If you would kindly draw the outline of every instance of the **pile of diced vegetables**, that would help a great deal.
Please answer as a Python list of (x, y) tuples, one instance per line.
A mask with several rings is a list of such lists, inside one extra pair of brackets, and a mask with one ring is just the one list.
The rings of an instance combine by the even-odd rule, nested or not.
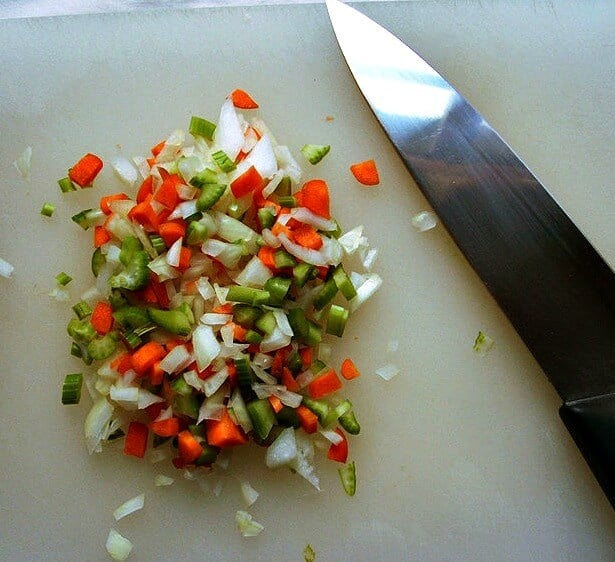
[[(349, 399), (339, 396), (344, 381), (356, 378), (360, 372), (349, 357), (338, 366), (329, 364), (331, 340), (343, 335), (348, 319), (379, 287), (382, 279), (370, 270), (377, 253), (368, 243), (360, 226), (344, 233), (331, 214), (328, 182), (321, 179), (302, 180), (302, 169), (286, 146), (278, 144), (263, 121), (246, 113), (259, 107), (247, 93), (237, 89), (223, 102), (217, 124), (196, 115), (190, 120), (189, 137), (179, 129), (154, 147), (149, 158), (116, 157), (111, 165), (127, 187), (126, 192), (103, 195), (98, 208), (83, 210), (72, 220), (95, 235), (91, 267), (96, 282), (74, 306), (67, 330), (72, 340), (71, 353), (93, 369), (65, 376), (62, 394), (63, 404), (78, 403), (84, 382), (94, 402), (84, 424), (89, 453), (100, 452), (107, 441), (124, 438), (124, 454), (143, 458), (148, 450), (169, 448), (175, 468), (214, 467), (220, 451), (252, 442), (265, 447), (268, 467), (288, 466), (318, 488), (320, 483), (314, 471), (312, 435), (319, 434), (330, 441), (327, 457), (342, 464), (340, 475), (347, 494), (354, 495), (356, 483), (354, 462), (348, 462), (348, 435), (358, 435), (360, 427)], [(86, 154), (59, 183), (63, 192), (91, 186), (104, 164), (96, 154)], [(354, 176), (367, 186), (379, 183), (373, 160), (352, 166)], [(329, 153), (329, 146), (307, 144), (300, 150), (312, 166)], [(358, 271), (349, 271), (345, 258), (354, 253)], [(57, 286), (70, 282), (70, 277), (62, 273)]]

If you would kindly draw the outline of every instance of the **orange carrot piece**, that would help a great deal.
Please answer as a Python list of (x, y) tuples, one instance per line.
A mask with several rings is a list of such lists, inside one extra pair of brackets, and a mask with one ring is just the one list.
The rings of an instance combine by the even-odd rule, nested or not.
[(235, 89), (231, 94), (231, 98), (234, 106), (241, 109), (255, 109), (259, 107), (259, 106), (249, 94), (243, 90), (239, 89)]
[(125, 353), (111, 360), (110, 367), (115, 370), (121, 374), (123, 374), (127, 371), (132, 368), (131, 356), (127, 353)]
[(315, 228), (307, 224), (301, 224), (292, 230), (294, 240), (297, 244), (310, 249), (317, 250), (321, 248), (323, 244), (322, 239)]
[(190, 267), (190, 263), (192, 256), (192, 251), (190, 247), (182, 246), (180, 250), (180, 254), (178, 268), (183, 271)]
[(299, 405), (295, 410), (299, 418), (302, 427), (305, 432), (309, 434), (317, 432), (318, 418), (313, 412), (303, 405)]
[(309, 368), (313, 361), (313, 357), (312, 348), (306, 347), (299, 350), (299, 354), (301, 358), (302, 362), (302, 367), (304, 370)]
[(252, 166), (233, 181), (230, 185), (232, 193), (236, 198), (240, 198), (256, 190), (260, 190), (263, 185), (263, 179), (254, 166)]
[(282, 348), (275, 351), (271, 367), (271, 372), (274, 376), (278, 377), (282, 376), (285, 363), (289, 353), (287, 348)]
[(185, 295), (196, 295), (198, 292), (198, 285), (197, 280), (189, 280), (191, 281), (184, 282), (182, 292)]
[(330, 201), (328, 185), (324, 180), (314, 179), (305, 183), (300, 191), (296, 194), (298, 205), (307, 208), (314, 213), (327, 219), (331, 219), (330, 210)]
[(356, 378), (360, 376), (360, 373), (353, 361), (349, 358), (347, 358), (342, 362), (341, 369), (341, 373), (345, 380), (351, 380)]
[(82, 188), (91, 186), (94, 180), (103, 167), (103, 161), (97, 156), (88, 152), (70, 169), (68, 175), (71, 180)]
[(95, 248), (98, 248), (109, 241), (111, 238), (111, 236), (107, 229), (102, 225), (98, 225), (94, 227), (94, 241), (93, 243)]
[(179, 202), (180, 199), (177, 191), (177, 187), (181, 182), (180, 177), (176, 174), (170, 174), (163, 168), (159, 168), (161, 176), (163, 180), (162, 184), (157, 188), (154, 194), (153, 199), (161, 204), (168, 209), (174, 209)]
[(148, 288), (150, 288), (155, 296), (155, 298), (153, 302), (159, 304), (161, 308), (165, 308), (165, 309), (169, 307), (170, 301), (167, 290), (165, 285), (159, 281), (157, 276), (153, 272), (150, 276), (150, 283)]
[(158, 156), (163, 149), (166, 143), (166, 140), (163, 140), (153, 147), (151, 148), (151, 152), (155, 159)]
[(105, 301), (100, 301), (95, 306), (90, 318), (91, 324), (99, 335), (105, 335), (110, 331), (113, 325), (113, 310), (110, 304)]
[(185, 221), (181, 219), (177, 219), (160, 224), (158, 231), (166, 246), (169, 247), (175, 242), (186, 235), (187, 226)]
[(248, 438), (240, 427), (234, 423), (226, 409), (224, 409), (221, 420), (206, 420), (206, 426), (207, 442), (212, 446), (223, 448), (244, 444), (248, 442)]
[(347, 461), (348, 455), (348, 442), (346, 436), (339, 428), (335, 428), (335, 432), (342, 437), (342, 441), (338, 444), (331, 444), (327, 455), (329, 459), (337, 462), (344, 463)]
[(187, 463), (191, 463), (200, 457), (203, 452), (203, 448), (194, 436), (189, 430), (183, 430), (178, 435), (178, 447), (179, 457)]
[(153, 177), (150, 175), (143, 181), (137, 193), (136, 198), (136, 203), (141, 203), (146, 200), (147, 197), (153, 194)]
[(374, 186), (379, 184), (380, 180), (375, 160), (371, 159), (354, 164), (350, 166), (350, 171), (360, 184), (367, 186)]
[(283, 367), (280, 381), (282, 385), (286, 386), (287, 390), (291, 392), (296, 392), (299, 390), (299, 386), (291, 372), (287, 367)]
[(240, 325), (235, 323), (231, 323), (233, 326), (233, 339), (236, 341), (241, 342), (245, 342), (245, 338), (248, 331), (248, 329)]
[(132, 421), (129, 425), (128, 431), (125, 438), (124, 450), (124, 454), (141, 458), (144, 456), (147, 447), (148, 429), (146, 425), (136, 421)]
[(153, 366), (155, 362), (163, 358), (167, 353), (164, 347), (160, 344), (156, 342), (150, 341), (145, 344), (134, 352), (132, 356), (132, 365), (137, 374), (141, 376), (145, 375), (148, 370)]
[(180, 426), (179, 423), (179, 419), (175, 417), (172, 417), (164, 420), (154, 421), (150, 422), (149, 426), (153, 433), (162, 437), (173, 437), (178, 435)]
[(100, 202), (100, 207), (103, 212), (108, 215), (111, 214), (111, 210), (109, 206), (110, 202), (121, 200), (127, 200), (130, 198), (124, 193), (118, 193), (110, 195), (101, 197)]
[(273, 271), (278, 271), (275, 265), (275, 261), (274, 257), (275, 255), (276, 249), (269, 246), (262, 246), (258, 252), (258, 257), (264, 265), (268, 268)]
[(152, 197), (150, 194), (143, 202), (139, 203), (130, 210), (128, 214), (128, 218), (137, 222), (145, 227), (155, 231), (157, 231), (159, 224), (159, 219), (151, 204)]
[(280, 399), (276, 396), (270, 395), (268, 399), (273, 409), (276, 414), (280, 412), (280, 411), (284, 406)]
[(212, 312), (220, 314), (232, 314), (233, 310), (233, 306), (232, 303), (226, 302), (228, 303), (221, 304), (214, 307), (213, 306)]
[(148, 375), (151, 385), (155, 386), (159, 385), (163, 383), (165, 371), (160, 366), (161, 361), (157, 361), (150, 367)]
[(339, 378), (333, 369), (330, 369), (310, 382), (308, 386), (308, 391), (311, 398), (322, 398), (342, 388), (342, 384)]

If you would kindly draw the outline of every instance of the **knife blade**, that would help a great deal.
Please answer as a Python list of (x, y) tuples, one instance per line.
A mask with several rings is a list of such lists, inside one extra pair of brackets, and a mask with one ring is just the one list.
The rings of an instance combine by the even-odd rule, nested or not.
[(615, 274), (535, 176), (470, 103), (431, 66), (398, 38), (357, 10), (337, 0), (325, 0), (337, 41), (358, 87), (410, 173), (459, 248), (511, 322), (563, 400), (559, 414), (606, 495), (615, 509)]

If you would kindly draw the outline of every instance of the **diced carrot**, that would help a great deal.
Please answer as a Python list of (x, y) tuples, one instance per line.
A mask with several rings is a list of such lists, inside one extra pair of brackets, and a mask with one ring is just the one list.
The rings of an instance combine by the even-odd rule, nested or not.
[(124, 454), (141, 458), (144, 456), (147, 447), (148, 429), (146, 425), (136, 421), (132, 421), (129, 425), (128, 431), (125, 438), (124, 450)]
[(183, 430), (178, 435), (178, 449), (179, 455), (186, 463), (191, 463), (200, 457), (203, 452), (203, 448), (194, 436), (189, 430)]
[(299, 386), (291, 372), (287, 367), (283, 367), (280, 382), (291, 392), (296, 392), (299, 390)]
[(182, 246), (180, 250), (179, 264), (178, 264), (177, 268), (183, 271), (190, 267), (190, 263), (192, 256), (192, 251), (190, 247)]
[(293, 233), (288, 226), (276, 221), (271, 229), (272, 234), (276, 236), (283, 234), (292, 241), (293, 239)]
[(187, 295), (196, 295), (198, 292), (198, 284), (197, 280), (191, 280), (183, 283), (182, 294)]
[(329, 369), (324, 373), (313, 380), (308, 385), (308, 391), (311, 398), (322, 398), (342, 388), (342, 384), (339, 378), (333, 369)]
[(148, 406), (144, 409), (147, 416), (150, 422), (158, 418), (161, 412), (169, 406), (164, 402), (158, 402)]
[(351, 380), (360, 376), (360, 373), (353, 361), (349, 358), (347, 358), (342, 362), (341, 369), (341, 373), (345, 380)]
[(147, 158), (146, 160), (151, 170), (156, 164), (156, 158), (154, 157), (150, 158)]
[(186, 235), (186, 230), (187, 226), (185, 221), (181, 219), (176, 219), (171, 221), (160, 224), (158, 231), (166, 246), (169, 247), (175, 242)]
[(276, 249), (269, 246), (262, 246), (258, 252), (258, 257), (265, 266), (274, 272), (278, 270), (275, 265), (275, 261), (274, 257), (275, 255)]
[(149, 368), (153, 366), (155, 362), (163, 358), (167, 353), (164, 347), (161, 344), (151, 341), (146, 343), (134, 352), (132, 356), (132, 365), (137, 374), (141, 376), (145, 375)]
[(276, 396), (270, 395), (268, 399), (275, 413), (277, 414), (284, 406), (280, 399)]
[(233, 339), (236, 341), (240, 342), (244, 342), (248, 329), (238, 324), (232, 322), (233, 326)]
[(106, 243), (111, 239), (111, 235), (106, 228), (102, 225), (96, 225), (94, 228), (94, 247), (98, 248)]
[(114, 201), (123, 200), (127, 200), (130, 198), (124, 193), (117, 193), (107, 196), (103, 196), (100, 200), (100, 207), (103, 212), (108, 215), (111, 213), (111, 208), (110, 210), (109, 204)]
[(160, 153), (163, 149), (166, 143), (166, 140), (163, 140), (153, 147), (151, 148), (151, 152), (154, 157), (156, 158)]
[(234, 106), (241, 109), (255, 109), (259, 107), (259, 106), (248, 93), (243, 90), (239, 89), (235, 89), (231, 94), (231, 98)]
[(275, 351), (271, 367), (271, 372), (274, 376), (278, 377), (282, 376), (288, 354), (288, 348), (282, 348)]
[(136, 203), (141, 203), (146, 200), (147, 196), (153, 195), (153, 176), (150, 175), (143, 181), (137, 193), (136, 198)]
[(172, 417), (167, 419), (155, 421), (150, 422), (149, 426), (153, 433), (162, 437), (173, 437), (178, 435), (180, 428), (179, 419), (175, 417)]
[(176, 174), (170, 174), (163, 168), (159, 168), (161, 176), (163, 180), (161, 185), (154, 191), (153, 199), (161, 204), (168, 209), (174, 209), (179, 202), (180, 199), (177, 191), (177, 187), (182, 181), (180, 177)]
[(253, 165), (242, 174), (232, 181), (230, 185), (232, 193), (236, 198), (240, 198), (256, 190), (261, 190), (263, 186), (263, 178)]
[(103, 161), (98, 156), (88, 153), (79, 160), (69, 171), (68, 175), (71, 180), (82, 188), (91, 186), (95, 178), (102, 169), (103, 167)]
[(295, 410), (299, 418), (302, 427), (305, 432), (309, 434), (317, 432), (318, 418), (313, 412), (303, 405), (299, 405)]
[(305, 183), (300, 191), (296, 195), (299, 206), (305, 207), (314, 213), (327, 219), (331, 219), (330, 210), (330, 201), (328, 185), (324, 180), (314, 179)]
[(374, 186), (379, 184), (380, 180), (378, 171), (374, 159), (363, 161), (350, 166), (350, 170), (358, 182), (366, 186)]
[(110, 304), (106, 301), (99, 301), (94, 308), (90, 318), (90, 322), (99, 335), (105, 335), (111, 330), (114, 321), (113, 316), (113, 310)]
[(228, 379), (231, 389), (233, 389), (236, 387), (238, 379), (236, 364), (232, 361), (227, 361), (226, 366), (228, 370)]
[(323, 244), (323, 240), (315, 228), (307, 224), (300, 224), (298, 227), (293, 229), (293, 238), (296, 243), (302, 246), (310, 249), (317, 250), (321, 248)]
[(348, 442), (346, 436), (339, 428), (335, 428), (335, 432), (342, 437), (342, 441), (338, 444), (331, 444), (327, 455), (330, 460), (336, 461), (342, 463), (346, 463), (348, 456)]
[(129, 353), (123, 353), (111, 361), (110, 367), (115, 370), (121, 374), (123, 374), (130, 369), (132, 369), (132, 364), (131, 357)]
[(208, 443), (212, 446), (223, 448), (244, 444), (248, 442), (248, 438), (240, 427), (234, 423), (226, 409), (224, 409), (221, 420), (206, 420), (206, 430)]
[(312, 349), (308, 347), (300, 348), (299, 352), (302, 362), (302, 367), (304, 370), (309, 368), (313, 362), (313, 358)]
[(158, 299), (153, 289), (151, 284), (148, 284), (143, 290), (135, 292), (135, 296), (139, 299), (138, 300), (145, 304), (158, 304)]
[(134, 206), (128, 213), (128, 218), (137, 222), (146, 228), (157, 232), (159, 225), (159, 218), (151, 204), (152, 196), (150, 195), (146, 197), (144, 201)]
[(148, 375), (151, 385), (157, 386), (163, 383), (165, 371), (160, 367), (160, 361), (157, 361), (150, 367)]
[(167, 290), (165, 285), (159, 281), (157, 276), (153, 272), (150, 276), (150, 282), (149, 286), (153, 292), (155, 296), (155, 301), (160, 307), (165, 309), (169, 307), (170, 301)]

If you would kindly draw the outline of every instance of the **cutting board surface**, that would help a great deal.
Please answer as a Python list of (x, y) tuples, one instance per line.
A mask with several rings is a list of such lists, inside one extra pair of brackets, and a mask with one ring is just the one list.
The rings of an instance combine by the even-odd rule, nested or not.
[[(411, 228), (410, 216), (428, 207), (366, 107), (343, 64), (322, 4), (113, 14), (0, 22), (0, 256), (16, 266), (11, 280), (0, 279), (1, 411), (0, 556), (3, 560), (105, 560), (104, 541), (112, 525), (135, 543), (131, 560), (302, 560), (304, 547), (311, 543), (319, 561), (368, 560), (611, 560), (615, 549), (615, 517), (557, 416), (558, 398), (535, 362), (441, 226), (422, 234)], [(73, 301), (89, 286), (90, 237), (69, 221), (73, 213), (96, 204), (100, 190), (61, 195), (55, 182), (87, 150), (109, 159), (116, 154), (140, 155), (175, 128), (187, 128), (191, 114), (215, 117), (226, 94), (237, 86), (249, 90), (261, 104), (260, 115), (299, 160), (303, 143), (331, 143), (332, 153), (317, 167), (304, 166), (305, 176), (322, 176), (331, 183), (333, 212), (346, 229), (361, 223), (380, 254), (375, 270), (386, 280), (380, 292), (353, 317), (343, 341), (334, 343), (334, 362), (352, 355), (364, 374), (347, 388), (363, 427), (361, 435), (351, 440), (351, 456), (358, 466), (358, 491), (354, 498), (345, 497), (334, 466), (325, 460), (317, 462), (323, 490), (319, 494), (297, 475), (264, 469), (262, 449), (235, 452), (228, 471), (218, 471), (208, 480), (209, 492), (163, 462), (156, 465), (121, 456), (121, 444), (89, 457), (82, 438), (82, 423), (90, 401), (69, 408), (60, 405), (59, 388), (65, 374), (82, 368), (67, 352), (69, 307), (46, 296), (59, 270), (71, 273)], [(613, 38), (608, 23), (615, 20), (613, 3), (533, 2), (517, 2), (420, 2), (361, 5), (362, 9), (403, 38), (467, 95), (536, 173), (611, 264), (615, 263), (613, 167)], [(246, 477), (261, 495), (250, 511), (266, 528), (258, 538), (243, 539), (234, 528), (234, 512), (243, 507), (238, 480)], [(358, 187), (347, 170), (350, 163), (375, 157), (383, 180), (374, 190)], [(145, 509), (116, 524), (111, 514), (120, 503), (139, 493), (146, 493)], [(21, 179), (11, 163), (28, 144), (33, 148), (31, 179)], [(489, 333), (497, 345), (483, 358), (471, 351), (478, 329)], [(388, 361), (399, 364), (402, 374), (386, 384), (373, 371)], [(175, 485), (156, 489), (152, 478), (159, 472), (176, 477)], [(58, 205), (52, 220), (38, 215), (44, 201)], [(108, 165), (99, 185), (117, 185)]]

